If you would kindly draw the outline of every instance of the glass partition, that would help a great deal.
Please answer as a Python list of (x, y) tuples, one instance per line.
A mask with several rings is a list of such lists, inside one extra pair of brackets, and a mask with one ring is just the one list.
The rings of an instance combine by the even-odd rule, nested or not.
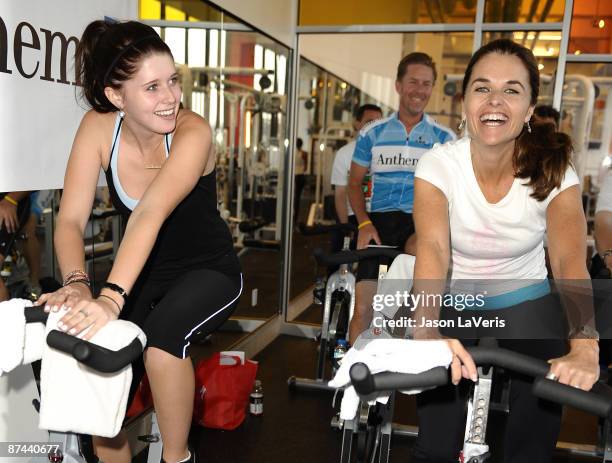
[(566, 69), (563, 97), (561, 111), (561, 130), (571, 135), (574, 145), (574, 162), (586, 193), (591, 190), (596, 191), (600, 183), (601, 175), (610, 164), (612, 132), (612, 64), (608, 63), (568, 63)]
[[(299, 25), (304, 26), (337, 25), (376, 24), (418, 24), (445, 23), (471, 23), (475, 22), (476, 0), (443, 0), (434, 2), (426, 1), (383, 0), (375, 3), (364, 0), (339, 0), (332, 2), (321, 0), (300, 0), (299, 5)], [(325, 14), (320, 13), (325, 10)]]
[(230, 228), (244, 272), (244, 292), (234, 316), (242, 318), (266, 319), (280, 310), (279, 296), (281, 257), (280, 253), (283, 198), (283, 162), (287, 148), (287, 101), (289, 48), (233, 19), (226, 21), (227, 15), (211, 6), (198, 2), (165, 2), (166, 7), (179, 8), (193, 25), (182, 23), (176, 28), (171, 22), (159, 23), (158, 31), (171, 48), (180, 71), (183, 92), (182, 105), (205, 118), (213, 128), (215, 153), (217, 160), (217, 190), (220, 213)]
[(531, 50), (538, 62), (538, 66), (540, 73), (540, 88), (538, 100), (538, 105), (552, 105), (553, 101), (554, 83), (554, 76), (556, 72), (559, 55), (561, 40), (561, 32), (551, 31), (517, 31), (515, 32), (487, 32), (483, 34), (483, 44), (501, 38), (507, 38), (523, 45)]
[(599, 0), (587, 2), (574, 1), (568, 52), (576, 55), (585, 54), (608, 54), (612, 53), (612, 2)]
[(544, 2), (539, 0), (485, 0), (484, 22), (495, 23), (502, 23), (531, 22), (537, 23), (548, 22), (562, 22), (565, 5), (565, 0), (549, 0)]
[(301, 193), (294, 199), (295, 209), (290, 286), (290, 297), (293, 301), (289, 306), (287, 320), (321, 324), (322, 309), (313, 303), (312, 290), (322, 284), (329, 270), (317, 267), (311, 252), (317, 247), (329, 252), (333, 247), (331, 234), (312, 235), (300, 225), (334, 224), (337, 220), (334, 204), (334, 189), (331, 183), (332, 164), (338, 150), (356, 137), (352, 124), (358, 107), (366, 102), (380, 106), (385, 117), (397, 110), (398, 100), (394, 85), (398, 63), (403, 56), (413, 51), (430, 53), (437, 65), (438, 79), (426, 110), (439, 123), (455, 129), (459, 123), (461, 114), (460, 85), (464, 70), (471, 55), (473, 33), (406, 33), (402, 34), (332, 34), (301, 35), (300, 50), (304, 57), (300, 59), (297, 119), (297, 137), (303, 141), (302, 154), (296, 149), (294, 163), (299, 164), (302, 158), (307, 160), (305, 179), (295, 178), (294, 188)]

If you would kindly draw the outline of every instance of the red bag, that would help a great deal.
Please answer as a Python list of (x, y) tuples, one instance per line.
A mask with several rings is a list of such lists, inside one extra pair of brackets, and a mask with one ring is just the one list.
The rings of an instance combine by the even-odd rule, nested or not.
[(244, 360), (244, 352), (231, 352), (216, 353), (209, 358), (199, 361), (195, 370), (196, 387), (194, 409), (194, 422), (205, 427), (232, 430), (239, 426), (245, 419), (250, 394), (252, 390), (258, 367), (257, 361)]
[(153, 401), (150, 387), (146, 372), (137, 389), (134, 397), (126, 413), (126, 417), (132, 417), (137, 415), (148, 409), (153, 407)]

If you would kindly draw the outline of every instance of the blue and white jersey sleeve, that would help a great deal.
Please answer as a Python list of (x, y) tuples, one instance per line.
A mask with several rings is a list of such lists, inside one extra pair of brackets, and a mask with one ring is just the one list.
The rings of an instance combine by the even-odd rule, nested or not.
[(365, 132), (362, 130), (357, 140), (356, 146), (353, 154), (352, 161), (361, 166), (369, 168), (371, 163), (372, 157), (372, 152), (373, 142), (369, 132)]

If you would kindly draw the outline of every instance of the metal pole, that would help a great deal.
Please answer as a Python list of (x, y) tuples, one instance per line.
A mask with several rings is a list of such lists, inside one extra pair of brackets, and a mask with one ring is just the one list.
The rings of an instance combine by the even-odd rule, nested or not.
[(485, 0), (478, 0), (476, 10), (475, 25), (473, 43), (473, 53), (479, 49), (482, 45), (482, 35), (484, 16)]
[(565, 0), (565, 7), (562, 30), (562, 37), (559, 50), (559, 58), (557, 64), (556, 76), (552, 104), (554, 108), (560, 111), (561, 107), (563, 88), (564, 77), (565, 77), (567, 53), (568, 48), (571, 22), (573, 10), (573, 0)]
[(288, 145), (284, 151), (284, 179), (282, 199), (284, 204), (283, 211), (281, 250), (282, 259), (281, 266), (281, 284), (279, 302), (284, 321), (286, 321), (290, 294), (291, 265), (293, 221), (294, 163), (296, 140), (297, 136), (299, 77), (299, 34), (294, 34), (293, 41), (293, 49), (290, 53), (290, 60), (291, 66), (288, 93), (288, 106), (287, 110), (288, 118)]

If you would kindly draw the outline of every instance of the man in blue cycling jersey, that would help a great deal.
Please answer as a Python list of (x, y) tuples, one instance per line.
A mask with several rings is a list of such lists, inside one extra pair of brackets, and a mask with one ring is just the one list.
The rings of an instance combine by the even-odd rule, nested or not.
[[(413, 255), (416, 248), (412, 215), (414, 184), (414, 172), (420, 156), (436, 144), (456, 139), (456, 135), (448, 128), (439, 124), (424, 112), (437, 77), (435, 64), (430, 56), (424, 53), (415, 52), (403, 57), (398, 66), (395, 87), (399, 97), (399, 110), (389, 117), (372, 122), (361, 130), (353, 156), (349, 184), (349, 199), (359, 225), (357, 248), (364, 249), (371, 244), (396, 246)], [(357, 275), (356, 300), (355, 310), (350, 326), (350, 339), (351, 345), (359, 334), (367, 329), (372, 319), (372, 299), (375, 292), (379, 261), (372, 259), (360, 262)], [(362, 181), (368, 170), (372, 175), (371, 212), (366, 212)]]

